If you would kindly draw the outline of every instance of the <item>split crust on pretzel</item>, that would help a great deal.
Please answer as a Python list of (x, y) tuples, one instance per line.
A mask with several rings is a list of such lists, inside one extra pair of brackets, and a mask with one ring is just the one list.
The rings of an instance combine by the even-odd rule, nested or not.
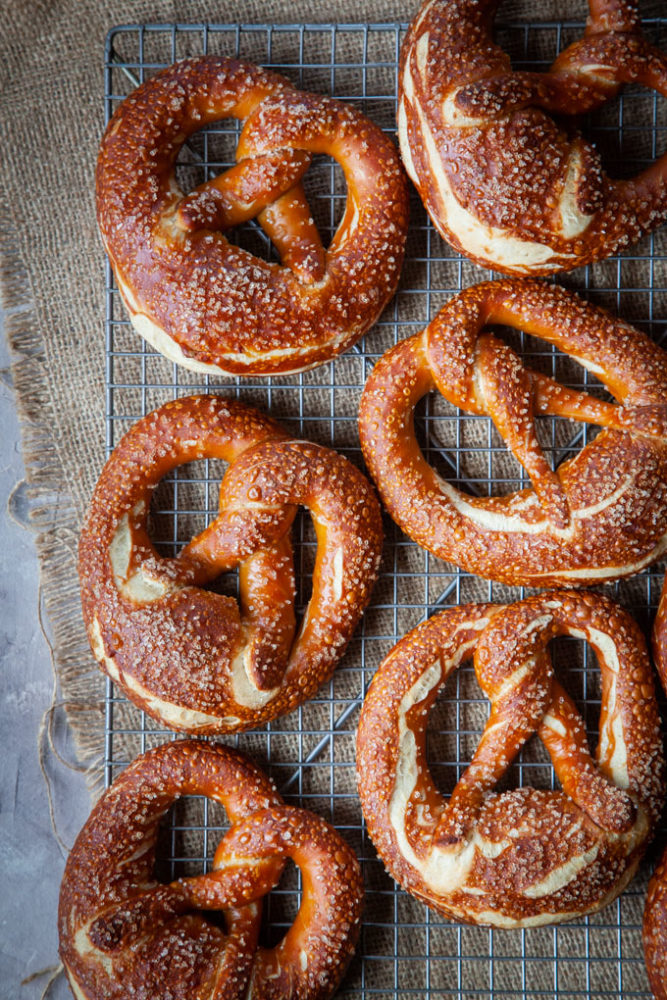
[[(215, 396), (193, 396), (170, 402), (137, 422), (120, 442), (101, 474), (80, 540), (79, 565), (83, 611), (91, 647), (101, 667), (136, 705), (171, 729), (207, 734), (245, 730), (288, 712), (312, 696), (334, 670), (368, 602), (379, 569), (382, 535), (380, 508), (370, 485), (359, 471), (335, 451), (308, 442), (292, 440), (275, 422), (242, 403)], [(148, 535), (147, 524), (151, 493), (163, 476), (184, 462), (215, 457), (230, 463), (220, 486), (220, 515), (174, 558), (159, 558)], [(294, 609), (295, 584), (290, 529), (300, 503), (310, 509), (318, 543), (311, 597), (297, 634)], [(240, 568), (240, 601), (203, 589), (220, 574)]]
[[(467, 605), (446, 611), (414, 629), (395, 647), (377, 671), (363, 706), (357, 738), (357, 775), (363, 812), (375, 847), (391, 874), (408, 891), (449, 918), (499, 927), (526, 927), (578, 918), (610, 903), (630, 881), (660, 814), (664, 793), (664, 764), (659, 720), (649, 659), (641, 632), (630, 616), (610, 600), (597, 595), (554, 590), (509, 606)], [(426, 757), (426, 730), (429, 711), (450, 673), (473, 654), (478, 682), (491, 702), (491, 714), (472, 761), (447, 802), (433, 784)], [(561, 633), (585, 639), (594, 648), (600, 664), (602, 688), (599, 740), (594, 759), (590, 754), (584, 725), (572, 700), (554, 678), (547, 642)], [(533, 732), (545, 743), (563, 791), (545, 791), (525, 787), (500, 794), (493, 790), (515, 756)]]
[[(166, 357), (198, 372), (252, 374), (294, 373), (321, 364), (350, 347), (375, 321), (397, 287), (408, 225), (407, 183), (396, 148), (383, 131), (355, 109), (330, 98), (295, 90), (285, 78), (247, 63), (211, 56), (178, 62), (143, 83), (117, 109), (102, 140), (97, 169), (97, 210), (100, 229), (122, 296), (136, 330)], [(210, 122), (232, 117), (244, 120), (234, 167), (185, 196), (174, 178), (174, 161), (187, 137)], [(301, 182), (314, 154), (329, 154), (343, 166), (348, 193), (346, 210), (328, 249), (323, 248)], [(227, 241), (225, 231), (255, 217), (282, 256), (282, 265), (261, 260)]]
[[(645, 335), (560, 288), (535, 281), (515, 279), (478, 284), (453, 297), (423, 332), (401, 342), (378, 362), (366, 383), (360, 407), (360, 437), (366, 463), (390, 515), (411, 538), (434, 554), (480, 576), (515, 585), (548, 586), (589, 586), (631, 575), (658, 559), (667, 550), (667, 354)], [(470, 413), (491, 415), (501, 435), (530, 476), (533, 487), (504, 496), (475, 498), (452, 487), (427, 464), (414, 436), (413, 411), (420, 398), (435, 388), (451, 403)], [(495, 323), (516, 327), (556, 345), (598, 378), (621, 405), (616, 405), (564, 388), (547, 376), (523, 368), (517, 356), (494, 335), (481, 333), (485, 325)], [(601, 425), (604, 429), (574, 457), (552, 471), (542, 451), (534, 428), (534, 415), (554, 414)]]
[[(151, 1000), (168, 995), (196, 1000), (284, 1000), (325, 1000), (334, 994), (352, 956), (359, 933), (363, 891), (360, 869), (354, 853), (331, 826), (310, 812), (284, 806), (272, 783), (247, 757), (229, 747), (181, 740), (144, 753), (120, 775), (96, 806), (72, 848), (62, 882), (59, 911), (60, 953), (76, 1000)], [(202, 795), (223, 805), (233, 826), (219, 843), (210, 873), (158, 884), (153, 873), (159, 824), (170, 806), (181, 795)], [(292, 858), (302, 871), (302, 904), (291, 928), (276, 948), (258, 947), (262, 897), (278, 882), (286, 858)], [(208, 918), (210, 911), (221, 911), (224, 927)]]
[(564, 50), (547, 73), (513, 71), (508, 56), (493, 42), (492, 27), (499, 0), (425, 0), (402, 46), (399, 73), (398, 136), (405, 166), (439, 232), (455, 248), (480, 265), (509, 274), (544, 275), (571, 269), (606, 257), (658, 227), (667, 217), (667, 153), (632, 180), (612, 180), (604, 173), (596, 147), (554, 122), (595, 110), (617, 94), (623, 83), (639, 83), (667, 97), (667, 56), (643, 39), (636, 0), (590, 0), (590, 15), (584, 37)]

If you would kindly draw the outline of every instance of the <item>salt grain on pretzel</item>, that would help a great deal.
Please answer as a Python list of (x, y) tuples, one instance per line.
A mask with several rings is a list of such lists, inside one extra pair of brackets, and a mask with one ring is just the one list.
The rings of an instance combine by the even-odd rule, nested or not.
[[(306, 810), (286, 807), (268, 779), (245, 755), (226, 747), (190, 740), (163, 745), (141, 756), (121, 774), (94, 809), (69, 856), (61, 888), (59, 914), (60, 951), (69, 981), (77, 1000), (154, 1000), (159, 997), (223, 1000), (325, 1000), (334, 994), (352, 955), (359, 932), (363, 890), (359, 866), (354, 853), (330, 825)], [(202, 795), (223, 805), (233, 826), (217, 847), (211, 872), (165, 884), (157, 883), (153, 873), (159, 824), (171, 804), (182, 795)], [(302, 903), (293, 925), (276, 948), (258, 947), (262, 897), (279, 881), (287, 857), (292, 858), (302, 871)], [(225, 929), (206, 915), (221, 910)]]
[(626, 83), (640, 84), (667, 96), (667, 56), (643, 39), (636, 0), (589, 0), (590, 15), (584, 37), (564, 50), (547, 73), (513, 71), (508, 56), (493, 42), (492, 25), (499, 0), (425, 0), (405, 39), (400, 59), (398, 129), (403, 160), (438, 230), (450, 244), (480, 265), (510, 274), (541, 275), (569, 269), (606, 257), (632, 243), (667, 219), (667, 153), (632, 180), (612, 180), (605, 174), (596, 148), (559, 122), (601, 107)]
[[(99, 226), (123, 298), (136, 329), (152, 346), (172, 360), (194, 370), (209, 373), (268, 374), (299, 371), (323, 363), (351, 346), (375, 321), (397, 287), (407, 230), (407, 183), (392, 140), (356, 109), (334, 100), (295, 90), (285, 78), (246, 63), (210, 56), (178, 62), (143, 83), (117, 109), (103, 138), (97, 168), (97, 205)], [(187, 137), (210, 122), (232, 117), (244, 120), (234, 167), (185, 196), (174, 178), (174, 164)], [(314, 154), (329, 154), (343, 166), (348, 192), (346, 209), (328, 250), (323, 247), (300, 181)], [(228, 242), (226, 231), (255, 217), (280, 254), (282, 265), (265, 261)]]
[[(585, 586), (629, 576), (655, 561), (667, 550), (667, 354), (643, 334), (562, 289), (535, 281), (517, 279), (477, 284), (450, 300), (425, 331), (401, 342), (378, 362), (367, 381), (360, 407), (360, 437), (366, 462), (389, 513), (409, 536), (436, 555), (481, 576), (511, 584)], [(446, 482), (426, 463), (415, 438), (412, 413), (419, 400), (436, 386), (449, 402), (472, 414), (488, 414), (531, 479), (533, 487), (506, 495), (480, 498), (467, 495)], [(566, 389), (545, 375), (524, 368), (509, 346), (482, 329), (492, 323), (516, 327), (556, 345), (598, 378), (621, 405)], [(601, 425), (604, 429), (574, 457), (552, 470), (543, 453), (535, 431), (534, 415), (552, 414)]]
[[(510, 606), (466, 605), (443, 612), (410, 632), (391, 652), (376, 673), (363, 706), (357, 740), (357, 774), (362, 807), (372, 841), (392, 876), (409, 892), (451, 919), (502, 927), (525, 927), (582, 917), (610, 903), (631, 880), (661, 812), (664, 793), (664, 764), (659, 720), (649, 659), (643, 637), (631, 617), (611, 601), (596, 594), (551, 591)], [(471, 762), (447, 802), (434, 785), (426, 756), (426, 730), (430, 709), (452, 670), (473, 655), (478, 682), (491, 702), (491, 714)], [(594, 758), (590, 754), (585, 727), (572, 700), (555, 680), (547, 643), (562, 633), (585, 639), (594, 649), (600, 665), (602, 685), (599, 738)], [(523, 787), (499, 794), (494, 790), (517, 753), (535, 731), (549, 751), (562, 792)]]
[[(81, 537), (79, 563), (83, 610), (92, 649), (100, 665), (133, 701), (168, 728), (201, 734), (249, 729), (288, 712), (313, 695), (334, 670), (367, 604), (379, 569), (382, 534), (380, 508), (367, 479), (341, 455), (321, 446), (291, 439), (276, 423), (242, 403), (214, 396), (192, 396), (168, 403), (136, 423), (118, 445), (101, 475)], [(164, 475), (181, 464), (203, 458), (221, 458), (230, 464), (220, 486), (219, 515), (174, 558), (159, 558), (147, 533), (150, 494)], [(297, 635), (294, 610), (294, 576), (290, 529), (299, 504), (309, 508), (316, 528), (317, 546), (311, 597)], [(205, 589), (220, 573), (240, 569), (240, 610), (235, 600)]]

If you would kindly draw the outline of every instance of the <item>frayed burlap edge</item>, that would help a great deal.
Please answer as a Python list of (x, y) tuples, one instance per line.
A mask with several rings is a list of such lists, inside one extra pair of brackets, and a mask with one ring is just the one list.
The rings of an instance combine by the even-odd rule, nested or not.
[(30, 509), (40, 567), (40, 584), (49, 621), (53, 666), (58, 682), (45, 718), (52, 714), (56, 705), (64, 707), (74, 738), (77, 756), (93, 799), (102, 790), (104, 734), (104, 682), (91, 658), (86, 636), (81, 623), (80, 600), (76, 567), (79, 524), (75, 505), (65, 486), (66, 479), (54, 432), (57, 426), (45, 364), (44, 342), (38, 324), (27, 270), (16, 249), (15, 228), (4, 187), (0, 187), (0, 300), (5, 311), (6, 335), (13, 357), (10, 369), (16, 400)]

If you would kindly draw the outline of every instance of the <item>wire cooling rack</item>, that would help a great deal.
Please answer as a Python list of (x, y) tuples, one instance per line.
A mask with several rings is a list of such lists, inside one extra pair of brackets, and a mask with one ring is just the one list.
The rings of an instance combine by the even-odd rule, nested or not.
[[(399, 889), (385, 873), (366, 834), (355, 787), (355, 734), (362, 697), (379, 662), (403, 633), (442, 608), (471, 600), (514, 600), (525, 591), (487, 583), (438, 560), (413, 544), (387, 519), (382, 574), (371, 605), (334, 677), (311, 702), (277, 722), (226, 741), (245, 750), (270, 773), (286, 800), (314, 810), (336, 826), (362, 859), (367, 896), (360, 946), (339, 994), (348, 997), (625, 997), (650, 997), (642, 959), (640, 927), (645, 888), (656, 847), (626, 894), (600, 914), (566, 925), (514, 931), (458, 926), (443, 920)], [(134, 420), (168, 399), (198, 391), (224, 392), (266, 409), (300, 436), (334, 447), (363, 468), (356, 423), (360, 390), (375, 361), (391, 345), (423, 327), (455, 291), (491, 276), (457, 255), (436, 233), (414, 196), (407, 259), (398, 293), (377, 324), (354, 350), (315, 371), (288, 377), (211, 380), (180, 369), (153, 353), (130, 327), (107, 266), (107, 447), (110, 452)], [(105, 71), (106, 118), (138, 82), (179, 58), (209, 52), (241, 57), (280, 71), (303, 88), (331, 94), (357, 105), (387, 131), (394, 132), (398, 56), (405, 24), (135, 25), (113, 28), (107, 39)], [(432, 396), (422, 403), (416, 423), (427, 458), (456, 485), (478, 494), (519, 489), (525, 479), (488, 419), (464, 416)], [(667, 238), (664, 232), (646, 238), (625, 254), (558, 279), (660, 339), (667, 308)], [(666, 148), (667, 111), (653, 94), (628, 91), (584, 126), (599, 145), (611, 174), (635, 173)], [(469, 761), (489, 710), (468, 666), (451, 679), (431, 718), (428, 751), (432, 770), (443, 791), (450, 791)], [(214, 516), (220, 467), (210, 461), (179, 468), (157, 491), (152, 512), (155, 536), (165, 554), (172, 554)], [(209, 865), (226, 820), (207, 800), (191, 799), (178, 804), (161, 838), (160, 865), (165, 878), (199, 872)], [(115, 692), (110, 682), (107, 689), (105, 766), (107, 784), (139, 752), (172, 737)], [(583, 30), (578, 22), (502, 25), (496, 34), (518, 66), (543, 68)], [(178, 179), (188, 189), (231, 165), (239, 123), (226, 121), (195, 136), (182, 153)], [(558, 672), (579, 705), (594, 740), (601, 698), (594, 659), (578, 641), (562, 640), (554, 650)], [(346, 199), (341, 170), (326, 158), (317, 158), (305, 183), (324, 240), (334, 232)], [(510, 337), (535, 366), (575, 387), (598, 393), (594, 379), (550, 348), (520, 334)], [(662, 584), (662, 568), (606, 589), (634, 612), (647, 632)], [(268, 899), (265, 941), (273, 944), (283, 935), (299, 905), (299, 873), (291, 869)], [(550, 417), (541, 422), (542, 440), (557, 463), (591, 439), (596, 430)], [(512, 768), (508, 783), (556, 787), (553, 770), (542, 746), (533, 738)], [(295, 545), (300, 608), (307, 603), (315, 545), (312, 527), (305, 517), (297, 523)], [(270, 257), (273, 251), (259, 229), (251, 223), (235, 234), (245, 248)], [(658, 44), (667, 42), (667, 18), (647, 22), (646, 31)], [(233, 593), (233, 577), (222, 582)]]

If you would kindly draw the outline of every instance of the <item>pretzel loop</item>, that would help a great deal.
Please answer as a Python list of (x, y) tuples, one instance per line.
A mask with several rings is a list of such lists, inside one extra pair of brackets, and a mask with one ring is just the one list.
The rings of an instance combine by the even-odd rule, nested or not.
[[(237, 890), (237, 866), (247, 858), (255, 864), (255, 859), (292, 858), (302, 872), (302, 901), (300, 911), (280, 944), (271, 949), (259, 949), (254, 962), (248, 995), (277, 1000), (287, 997), (305, 998), (330, 996), (348, 963), (353, 953), (360, 926), (363, 891), (359, 865), (353, 852), (328, 824), (305, 810), (282, 807), (257, 813), (244, 822), (233, 827), (219, 845), (213, 864), (217, 877), (230, 872), (231, 889), (230, 898), (236, 906), (246, 901), (250, 893), (242, 884)], [(252, 898), (265, 892), (260, 886), (251, 890)]]
[[(380, 509), (365, 478), (342, 457), (322, 446), (290, 440), (276, 424), (240, 403), (203, 395), (169, 403), (136, 424), (119, 445), (101, 476), (81, 539), (79, 564), (84, 614), (93, 651), (101, 666), (133, 701), (171, 728), (188, 731), (223, 732), (249, 728), (290, 710), (310, 696), (331, 673), (353, 633), (378, 573), (381, 545)], [(182, 463), (203, 458), (219, 458), (231, 462), (220, 486), (220, 514), (173, 559), (159, 557), (149, 537), (147, 523), (151, 491), (165, 474)], [(295, 582), (290, 531), (298, 504), (310, 509), (318, 542), (311, 596), (297, 635), (294, 605)], [(221, 574), (239, 566), (240, 608), (233, 599), (203, 588)]]
[[(562, 289), (526, 280), (508, 280), (472, 286), (450, 300), (424, 331), (398, 344), (379, 361), (366, 383), (360, 407), (360, 437), (366, 462), (389, 512), (410, 537), (438, 556), (481, 576), (521, 585), (586, 585), (630, 575), (660, 557), (667, 545), (667, 356), (652, 340)], [(533, 488), (504, 496), (476, 497), (454, 487), (427, 464), (414, 435), (413, 412), (419, 400), (436, 386), (449, 403), (475, 415), (489, 415), (512, 452), (530, 476)], [(613, 403), (559, 385), (552, 377), (525, 368), (516, 354), (494, 334), (483, 332), (487, 323), (517, 327), (558, 347), (596, 376), (615, 398)], [(534, 417), (550, 414), (598, 424), (605, 429), (577, 454), (553, 471), (539, 442)]]
[[(632, 876), (659, 816), (665, 777), (660, 728), (648, 657), (639, 628), (623, 610), (597, 595), (553, 591), (510, 606), (466, 605), (442, 613), (412, 631), (395, 647), (377, 671), (362, 710), (357, 743), (357, 773), (362, 806), (372, 840), (392, 875), (408, 890), (448, 917), (497, 926), (528, 926), (574, 918), (604, 906), (620, 892)], [(447, 802), (434, 785), (426, 758), (426, 729), (429, 711), (450, 673), (473, 653), (477, 679), (491, 702), (491, 712), (474, 757)], [(597, 652), (602, 679), (602, 703), (596, 759), (591, 758), (583, 722), (572, 700), (554, 679), (547, 645), (554, 636), (565, 634), (587, 640)], [(522, 745), (536, 731), (550, 754), (563, 792), (548, 792), (524, 787), (500, 794), (494, 790)]]
[[(59, 921), (61, 955), (75, 994), (88, 1000), (119, 1000), (130, 995), (140, 1000), (153, 1000), (156, 996), (206, 997), (216, 1000), (256, 997), (325, 1000), (334, 994), (353, 953), (359, 931), (363, 893), (360, 869), (354, 853), (330, 825), (308, 811), (284, 806), (268, 779), (243, 755), (224, 746), (184, 741), (162, 746), (141, 756), (119, 777), (94, 810), (70, 853), (61, 889)], [(205, 795), (224, 805), (233, 824), (216, 849), (211, 872), (160, 885), (153, 878), (158, 823), (174, 800), (183, 794)], [(287, 857), (303, 870), (302, 906), (291, 928), (276, 948), (258, 947), (260, 899), (278, 883)], [(207, 918), (207, 911), (222, 911), (226, 932)]]

